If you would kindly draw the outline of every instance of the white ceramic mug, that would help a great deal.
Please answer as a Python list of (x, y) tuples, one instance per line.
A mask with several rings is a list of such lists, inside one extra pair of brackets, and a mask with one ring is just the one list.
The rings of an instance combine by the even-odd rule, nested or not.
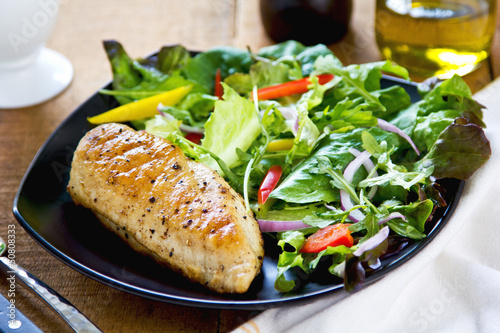
[(71, 81), (73, 73), (72, 67), (68, 60), (56, 52), (43, 47), (50, 36), (57, 20), (61, 0), (0, 0), (0, 108), (12, 108), (23, 107), (37, 104), (51, 98), (64, 90)]
[(12, 68), (29, 65), (33, 61), (34, 61), (51, 33), (55, 24), (59, 10), (59, 2), (56, 0), (0, 0), (0, 67), (5, 68)]

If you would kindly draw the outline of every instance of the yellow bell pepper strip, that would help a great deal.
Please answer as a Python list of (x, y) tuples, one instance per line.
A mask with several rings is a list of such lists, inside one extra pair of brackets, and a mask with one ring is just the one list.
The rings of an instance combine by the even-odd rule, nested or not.
[(293, 147), (294, 142), (294, 138), (288, 138), (284, 139), (277, 139), (270, 142), (266, 148), (267, 153), (268, 152), (273, 152), (289, 150)]
[[(266, 100), (279, 98), (296, 94), (303, 93), (307, 92), (311, 81), (309, 77), (280, 84), (263, 88), (258, 89), (257, 94), (259, 100)], [(322, 85), (330, 81), (334, 78), (334, 74), (322, 74), (317, 76), (319, 85)]]
[(180, 101), (191, 91), (192, 87), (191, 85), (181, 87), (162, 93), (122, 105), (116, 108), (95, 116), (86, 119), (92, 124), (99, 124), (113, 122), (123, 122), (152, 117), (158, 113), (157, 108), (160, 103), (166, 106), (170, 106), (174, 105)]

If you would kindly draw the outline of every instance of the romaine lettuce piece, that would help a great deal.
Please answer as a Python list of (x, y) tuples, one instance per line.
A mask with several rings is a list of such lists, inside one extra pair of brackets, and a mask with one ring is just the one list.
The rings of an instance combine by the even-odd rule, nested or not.
[(261, 127), (258, 114), (253, 103), (249, 100), (242, 97), (227, 85), (223, 84), (224, 88), (223, 100), (216, 101), (214, 111), (205, 125), (205, 135), (202, 141), (202, 146), (223, 160), (229, 168), (237, 166), (240, 162), (237, 152), (237, 148), (244, 152), (251, 146), (253, 142), (261, 133)]

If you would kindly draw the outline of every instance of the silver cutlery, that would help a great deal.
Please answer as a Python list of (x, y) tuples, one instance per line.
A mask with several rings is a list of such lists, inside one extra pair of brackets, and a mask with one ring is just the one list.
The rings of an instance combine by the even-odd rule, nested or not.
[(75, 332), (82, 333), (101, 333), (101, 330), (96, 326), (77, 309), (67, 300), (57, 292), (36, 277), (19, 266), (12, 260), (5, 256), (3, 256), (7, 249), (7, 245), (4, 240), (0, 236), (0, 270), (9, 277), (11, 276), (15, 277), (16, 283), (20, 283), (30, 291), (39, 297), (62, 317), (66, 322)]

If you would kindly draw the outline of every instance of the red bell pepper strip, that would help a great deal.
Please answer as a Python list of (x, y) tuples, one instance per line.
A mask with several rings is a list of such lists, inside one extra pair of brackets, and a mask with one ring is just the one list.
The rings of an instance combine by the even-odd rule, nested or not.
[(307, 238), (299, 252), (306, 253), (318, 253), (324, 250), (329, 246), (333, 247), (343, 245), (350, 248), (353, 244), (353, 239), (348, 228), (351, 225), (349, 224), (338, 223), (333, 225), (328, 226), (319, 230)]
[[(312, 83), (309, 77), (280, 84), (272, 86), (262, 88), (257, 90), (258, 100), (265, 100), (274, 99), (286, 96), (297, 94), (304, 93), (308, 91), (308, 86)], [(332, 80), (334, 76), (333, 74), (322, 74), (317, 76), (319, 84), (322, 85)]]
[(187, 133), (185, 136), (185, 138), (192, 142), (196, 144), (199, 144), (202, 138), (203, 138), (203, 134), (197, 133), (191, 132), (193, 133)]
[(222, 99), (223, 93), (223, 88), (221, 84), (222, 81), (221, 76), (221, 70), (222, 69), (218, 68), (215, 75), (215, 81), (214, 96), (218, 97), (218, 99)]
[(282, 167), (278, 165), (275, 165), (270, 167), (259, 188), (257, 198), (260, 205), (264, 204), (267, 200), (270, 194), (274, 189), (279, 181), (282, 174)]

